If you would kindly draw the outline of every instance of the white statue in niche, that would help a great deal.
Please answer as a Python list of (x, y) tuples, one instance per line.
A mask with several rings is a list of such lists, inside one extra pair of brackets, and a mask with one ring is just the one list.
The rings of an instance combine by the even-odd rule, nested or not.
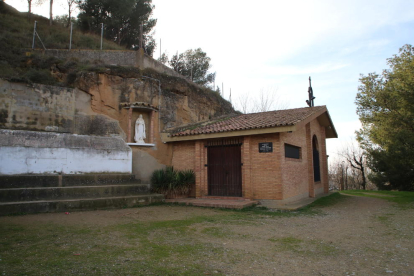
[(145, 144), (145, 143), (144, 139), (146, 138), (145, 129), (145, 123), (141, 113), (135, 123), (135, 135), (134, 140), (139, 144)]

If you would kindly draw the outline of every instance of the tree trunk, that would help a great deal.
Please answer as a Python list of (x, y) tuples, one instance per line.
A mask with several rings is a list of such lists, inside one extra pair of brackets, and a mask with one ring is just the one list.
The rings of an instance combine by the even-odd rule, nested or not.
[(52, 26), (53, 20), (52, 8), (53, 6), (53, 0), (50, 0), (50, 26)]
[(31, 6), (32, 0), (27, 0), (28, 2), (28, 15), (30, 19), (31, 16)]
[(363, 190), (366, 190), (366, 179), (365, 175), (364, 168), (365, 167), (361, 166), (362, 178), (362, 182)]
[(69, 10), (68, 14), (69, 12), (68, 16), (69, 14), (68, 23), (68, 29), (70, 27), (71, 23), (71, 8), (69, 5)]

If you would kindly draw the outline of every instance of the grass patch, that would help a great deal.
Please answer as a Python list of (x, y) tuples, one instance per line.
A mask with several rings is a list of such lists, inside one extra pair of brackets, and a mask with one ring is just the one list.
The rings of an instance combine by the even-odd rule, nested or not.
[(201, 232), (210, 236), (217, 238), (224, 238), (232, 236), (232, 233), (227, 230), (226, 230), (221, 227), (205, 227)]
[(279, 243), (281, 247), (285, 250), (295, 250), (303, 241), (303, 240), (295, 238), (296, 237), (285, 237), (281, 238), (271, 238), (268, 240), (275, 243)]
[(376, 191), (354, 190), (348, 190), (346, 191), (341, 191), (340, 193), (357, 196), (377, 198), (379, 198), (393, 202), (397, 204), (400, 208), (405, 209), (414, 209), (414, 192), (392, 191)]
[(318, 199), (309, 205), (308, 208), (313, 208), (315, 207), (320, 208), (332, 206), (339, 203), (344, 201), (348, 199), (346, 196), (341, 195), (341, 194), (336, 192), (328, 196), (325, 196)]
[(385, 224), (388, 224), (389, 222), (389, 217), (387, 216), (378, 216), (377, 219), (381, 222)]
[(269, 241), (275, 244), (278, 250), (288, 251), (304, 256), (318, 257), (319, 256), (328, 256), (335, 253), (339, 251), (333, 244), (327, 244), (321, 241), (315, 240), (306, 240), (295, 238), (297, 237), (287, 236), (289, 237), (275, 238), (270, 238)]
[[(70, 275), (77, 274), (88, 275), (92, 274), (105, 275), (198, 275), (206, 273), (213, 274), (212, 269), (205, 266), (203, 262), (206, 254), (213, 255), (219, 258), (222, 254), (222, 250), (206, 243), (195, 242), (183, 233), (169, 231), (184, 227), (189, 224), (176, 221), (170, 223), (149, 224), (144, 227), (121, 227), (122, 231), (117, 231), (112, 227), (65, 227), (53, 224), (24, 226), (3, 223), (0, 227), (1, 234), (0, 241), (0, 270), (5, 275)], [(130, 235), (132, 229), (135, 235)], [(194, 260), (194, 256), (198, 257)]]

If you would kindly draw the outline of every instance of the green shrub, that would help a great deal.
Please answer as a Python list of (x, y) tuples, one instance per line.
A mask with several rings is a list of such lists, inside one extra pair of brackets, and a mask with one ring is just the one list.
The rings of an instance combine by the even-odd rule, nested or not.
[(11, 77), (17, 74), (14, 68), (6, 61), (1, 61), (0, 59), (0, 77), (2, 77), (6, 78)]
[(180, 183), (185, 186), (190, 185), (195, 183), (195, 175), (193, 171), (191, 170), (185, 170), (183, 171), (178, 171), (177, 176), (179, 184)]
[(82, 36), (81, 36), (78, 43), (79, 47), (79, 48), (84, 49), (96, 49), (97, 47), (94, 41), (93, 37), (86, 35)]
[(31, 68), (40, 69), (45, 69), (50, 70), (50, 69), (53, 65), (58, 64), (62, 61), (55, 57), (44, 57), (41, 55), (33, 54), (29, 59), (31, 64)]
[(171, 167), (168, 166), (164, 169), (155, 170), (151, 177), (151, 184), (153, 192), (160, 193), (169, 196), (186, 195), (190, 190), (191, 185), (195, 184), (195, 175), (192, 170), (176, 171)]
[(38, 83), (52, 85), (56, 83), (56, 81), (51, 75), (49, 70), (44, 69), (40, 70), (30, 69), (23, 75), (23, 79), (27, 80), (29, 82), (34, 83)]
[(70, 88), (75, 82), (77, 77), (77, 73), (72, 71), (68, 73), (66, 77), (65, 85), (69, 86)]

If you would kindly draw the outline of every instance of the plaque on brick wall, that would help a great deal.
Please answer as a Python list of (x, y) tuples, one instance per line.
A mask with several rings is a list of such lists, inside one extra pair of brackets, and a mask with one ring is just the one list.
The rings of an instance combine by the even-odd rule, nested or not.
[(273, 147), (272, 142), (267, 142), (265, 143), (259, 143), (259, 153), (262, 153), (273, 152)]

